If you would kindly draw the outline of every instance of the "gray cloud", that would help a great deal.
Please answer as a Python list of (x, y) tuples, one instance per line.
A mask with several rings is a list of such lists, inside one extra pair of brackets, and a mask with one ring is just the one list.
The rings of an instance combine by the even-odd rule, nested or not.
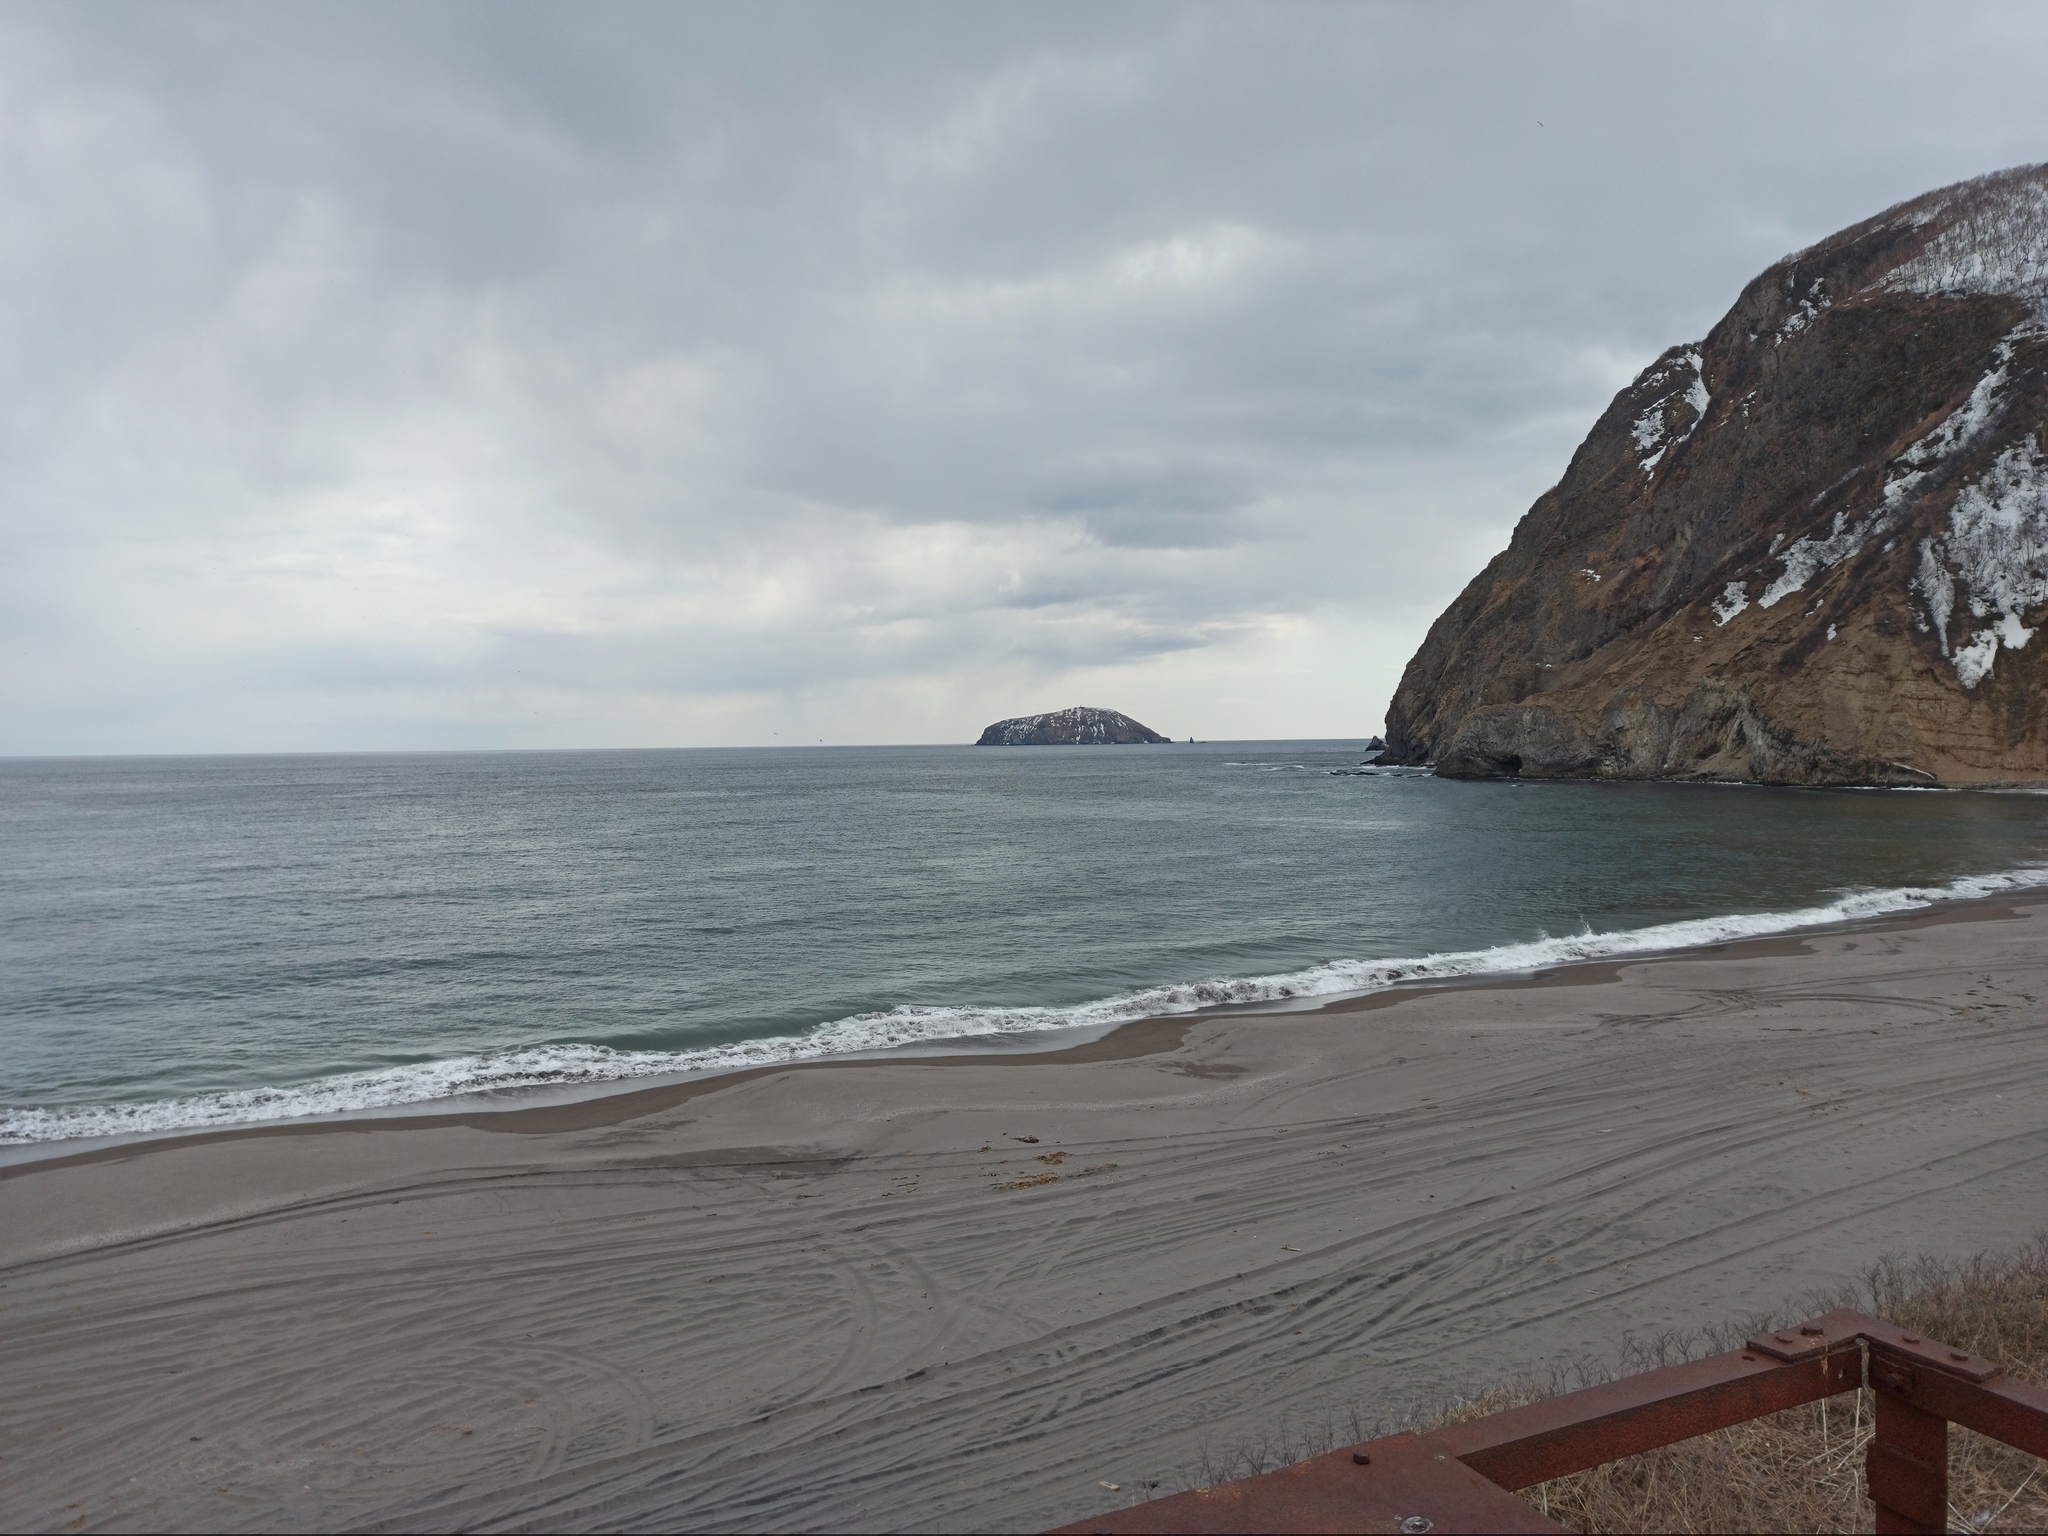
[(1749, 276), (1785, 251), (1932, 185), (2048, 154), (2048, 22), (2036, 8), (1501, 6), (520, 6), (17, 5), (0, 16), (0, 325), (2, 750), (29, 751), (968, 739), (987, 718), (1088, 699), (1183, 735), (1364, 734), (1423, 628), (1551, 480), (1612, 391), (1667, 344), (1700, 335)]

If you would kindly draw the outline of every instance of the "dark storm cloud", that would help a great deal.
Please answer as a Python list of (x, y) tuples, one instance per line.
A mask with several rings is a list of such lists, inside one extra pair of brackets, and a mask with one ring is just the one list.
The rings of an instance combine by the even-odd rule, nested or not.
[(1783, 252), (1929, 186), (2048, 153), (2047, 24), (2036, 9), (1236, 6), (153, 6), (15, 7), (0, 16), (1, 245), (0, 508), (9, 545), (0, 636), (9, 750), (767, 740), (969, 738), (985, 717), (1090, 698), (1199, 734), (1368, 731), (1420, 629), (1496, 547), (1617, 386), (1668, 344), (1700, 335), (1749, 276)]

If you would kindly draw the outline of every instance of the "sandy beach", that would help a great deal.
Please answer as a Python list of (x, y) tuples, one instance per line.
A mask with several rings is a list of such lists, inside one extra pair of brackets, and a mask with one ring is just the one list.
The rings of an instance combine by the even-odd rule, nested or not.
[(1844, 1281), (1885, 1251), (2000, 1248), (2048, 1224), (2048, 900), (2001, 901), (1668, 958), (1584, 966), (1529, 981), (1383, 994), (1313, 1012), (1149, 1022), (1066, 1054), (789, 1067), (521, 1112), (275, 1127), (147, 1144), (0, 1170), (0, 1302), (7, 1360), (0, 1521), (9, 1530), (1039, 1529), (1183, 1480), (1206, 1454), (1395, 1414), (1433, 1394), (1576, 1353), (1610, 1355), (1626, 1333), (1705, 1325)]

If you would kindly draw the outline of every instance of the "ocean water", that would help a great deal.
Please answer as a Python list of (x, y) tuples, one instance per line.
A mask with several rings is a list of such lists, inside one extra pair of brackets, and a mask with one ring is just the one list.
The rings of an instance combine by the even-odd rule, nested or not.
[(242, 1122), (959, 1040), (991, 1047), (1147, 1015), (1364, 990), (1419, 976), (1518, 971), (1593, 955), (1664, 949), (2048, 882), (2048, 799), (2038, 795), (1770, 790), (1744, 787), (1450, 782), (1403, 770), (1355, 773), (1357, 742), (1058, 749), (894, 748), (0, 761), (0, 1141), (17, 1143)]

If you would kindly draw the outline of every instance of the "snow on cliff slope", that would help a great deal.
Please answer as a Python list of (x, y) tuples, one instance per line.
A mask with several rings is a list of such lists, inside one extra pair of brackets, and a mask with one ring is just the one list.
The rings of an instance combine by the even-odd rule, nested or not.
[(1989, 175), (1909, 201), (1789, 257), (1756, 279), (1704, 341), (1670, 349), (1615, 399), (1556, 486), (1529, 510), (1509, 546), (1439, 619), (1409, 666), (1388, 713), (1390, 759), (1438, 764), (1440, 771), (1850, 782), (2048, 778), (2048, 645), (2028, 646), (2048, 618), (2048, 274), (2048, 166)]
[(2048, 318), (2048, 185), (2023, 173), (2004, 173), (1905, 205), (1920, 227), (1939, 220), (1941, 227), (1916, 255), (1884, 276), (1885, 287), (1927, 296), (2010, 296), (2030, 301), (2038, 315)]

